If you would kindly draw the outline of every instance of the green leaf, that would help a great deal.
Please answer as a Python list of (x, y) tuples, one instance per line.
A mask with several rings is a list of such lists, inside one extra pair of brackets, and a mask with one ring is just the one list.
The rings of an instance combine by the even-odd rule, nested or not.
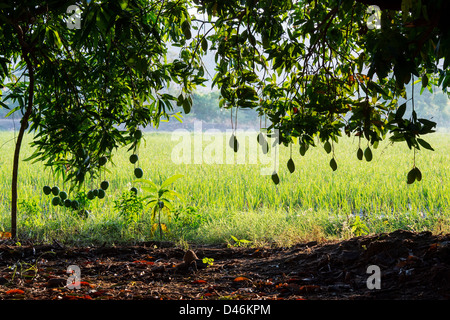
[(418, 143), (423, 147), (426, 149), (433, 151), (434, 151), (434, 150), (429, 143), (422, 139), (418, 138), (417, 139)]
[(135, 183), (144, 183), (150, 186), (151, 187), (156, 189), (157, 187), (157, 185), (155, 183), (148, 179), (136, 179), (132, 182)]
[(125, 10), (128, 6), (128, 0), (119, 0), (119, 4), (122, 10)]
[(61, 48), (63, 45), (61, 39), (57, 30), (52, 30), (53, 32), (55, 43), (54, 43), (57, 48)]
[(184, 21), (183, 22), (181, 26), (182, 30), (182, 31), (186, 39), (188, 40), (192, 37), (190, 29), (190, 25), (188, 21), (186, 20)]
[(203, 50), (204, 51), (206, 52), (208, 48), (208, 43), (206, 39), (207, 38), (202, 38), (201, 45), (201, 46)]
[(263, 133), (260, 132), (257, 136), (257, 143), (261, 145), (263, 154), (267, 154), (269, 149), (269, 145), (263, 134)]
[(399, 107), (397, 110), (396, 114), (395, 115), (395, 119), (398, 121), (402, 119), (404, 114), (405, 114), (406, 108), (406, 102), (404, 103), (400, 106)]
[(183, 195), (173, 190), (169, 190), (171, 191), (167, 194), (170, 196), (167, 196), (173, 200), (176, 198), (177, 198), (184, 201), (184, 199)]
[(9, 116), (18, 110), (20, 110), (20, 106), (16, 106), (16, 107), (9, 111), (5, 116), (5, 118), (9, 117)]
[(166, 187), (177, 180), (184, 176), (185, 175), (180, 174), (176, 174), (170, 177), (162, 183), (160, 187), (161, 189)]
[(177, 104), (178, 106), (182, 106), (184, 101), (184, 97), (182, 93), (178, 96), (177, 100)]
[(422, 77), (422, 87), (424, 88), (428, 86), (429, 80), (426, 74)]
[(258, 144), (262, 145), (264, 137), (264, 135), (260, 132), (257, 136), (257, 140)]
[(417, 120), (425, 126), (430, 127), (435, 127), (437, 123), (429, 120), (427, 119), (420, 118)]

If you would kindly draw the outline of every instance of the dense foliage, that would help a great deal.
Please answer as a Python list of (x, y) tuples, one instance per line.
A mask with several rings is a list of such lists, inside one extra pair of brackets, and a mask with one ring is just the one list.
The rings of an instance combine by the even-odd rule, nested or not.
[[(445, 93), (450, 83), (448, 68), (450, 61), (450, 51), (449, 22), (446, 18), (450, 5), (447, 1), (371, 1), (378, 4), (380, 11), (369, 8), (365, 1), (266, 1), (251, 0), (247, 1), (199, 1), (207, 18), (202, 22), (211, 28), (212, 34), (206, 37), (216, 49), (217, 72), (213, 83), (219, 87), (223, 98), (222, 103), (226, 108), (256, 108), (261, 115), (268, 115), (272, 124), (269, 129), (279, 129), (282, 143), (286, 144), (298, 141), (304, 150), (310, 145), (315, 145), (313, 137), (318, 135), (326, 150), (331, 153), (342, 131), (349, 135), (356, 135), (367, 139), (367, 147), (376, 146), (388, 133), (392, 133), (391, 141), (406, 141), (409, 148), (432, 148), (418, 136), (433, 132), (436, 123), (419, 117), (414, 109), (413, 92), (406, 92), (404, 84), (421, 82), (415, 85), (432, 90), (432, 86), (440, 86)], [(378, 18), (380, 27), (370, 26), (370, 22)], [(406, 98), (407, 102), (399, 106), (399, 98)], [(411, 110), (406, 113), (406, 106), (412, 106)]]
[[(28, 129), (37, 133), (32, 144), (37, 148), (31, 159), (43, 161), (66, 179), (79, 185), (83, 183), (86, 176), (95, 177), (102, 163), (111, 158), (112, 151), (120, 145), (130, 145), (131, 149), (136, 148), (140, 141), (139, 127), (151, 124), (157, 126), (161, 117), (168, 117), (173, 111), (172, 102), (176, 102), (188, 112), (192, 103), (189, 95), (195, 86), (203, 81), (198, 71), (200, 62), (199, 57), (188, 48), (184, 49), (175, 60), (167, 61), (167, 43), (184, 47), (189, 36), (190, 20), (187, 1), (135, 1), (119, 0), (98, 2), (84, 1), (71, 1), (63, 3), (59, 1), (0, 1), (0, 37), (1, 41), (0, 62), (0, 80), (10, 90), (5, 99), (16, 100), (23, 115), (15, 150), (12, 189), (13, 230), (17, 198), (17, 173), (20, 148), (24, 131)], [(163, 91), (172, 82), (180, 84), (182, 89), (177, 98)], [(76, 3), (78, 11), (70, 12), (68, 6)], [(74, 28), (73, 21), (80, 21), (80, 28)], [(125, 130), (118, 130), (119, 125), (125, 126)]]

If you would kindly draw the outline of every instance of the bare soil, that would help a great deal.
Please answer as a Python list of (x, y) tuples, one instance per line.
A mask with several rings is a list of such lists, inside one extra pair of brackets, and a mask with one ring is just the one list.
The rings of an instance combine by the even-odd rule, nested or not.
[[(182, 262), (186, 251), (169, 243), (143, 243), (139, 245), (107, 247), (66, 247), (55, 243), (51, 245), (27, 245), (17, 246), (4, 240), (0, 245), (0, 300), (20, 299), (27, 300), (129, 300), (152, 299), (237, 299), (241, 300), (320, 299), (346, 300), (361, 299), (450, 299), (450, 235), (433, 235), (429, 232), (416, 233), (399, 230), (391, 233), (357, 237), (345, 241), (320, 243), (312, 242), (299, 244), (289, 248), (205, 246), (191, 246), (199, 259), (195, 264), (186, 265)], [(67, 285), (68, 274), (67, 269), (71, 264), (80, 267), (80, 289), (71, 289)], [(366, 271), (371, 264), (380, 267), (380, 289), (368, 289), (367, 282), (372, 275)], [(211, 266), (202, 262), (204, 257), (214, 260)]]

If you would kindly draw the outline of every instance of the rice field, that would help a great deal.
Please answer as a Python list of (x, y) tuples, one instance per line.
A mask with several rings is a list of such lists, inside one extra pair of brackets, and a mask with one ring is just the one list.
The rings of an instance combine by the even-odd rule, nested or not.
[[(393, 231), (399, 228), (416, 231), (429, 230), (437, 233), (450, 231), (450, 134), (438, 133), (425, 137), (436, 151), (421, 151), (416, 154), (416, 163), (423, 175), (422, 181), (407, 186), (406, 175), (413, 165), (413, 152), (404, 144), (390, 145), (388, 141), (382, 142), (373, 153), (373, 161), (357, 160), (358, 139), (344, 137), (334, 146), (338, 170), (333, 172), (329, 165), (331, 157), (322, 147), (310, 148), (302, 158), (297, 144), (291, 148), (280, 146), (278, 158), (280, 183), (276, 186), (269, 175), (261, 175), (262, 159), (244, 161), (240, 164), (227, 162), (230, 147), (224, 133), (216, 135), (215, 146), (207, 137), (196, 147), (192, 134), (187, 141), (194, 147), (184, 164), (179, 158), (174, 160), (174, 150), (180, 150), (180, 141), (172, 133), (147, 132), (139, 149), (139, 165), (144, 171), (144, 178), (160, 183), (174, 174), (184, 174), (171, 186), (185, 198), (175, 202), (170, 221), (165, 214), (162, 218), (168, 229), (163, 238), (183, 244), (190, 242), (213, 244), (219, 243), (242, 244), (270, 244), (288, 246), (299, 241), (348, 238), (355, 235)], [(113, 160), (116, 165), (106, 164), (111, 173), (102, 173), (102, 180), (86, 182), (86, 191), (106, 179), (111, 183), (104, 199), (95, 199), (89, 202), (90, 215), (87, 219), (80, 218), (72, 209), (51, 205), (51, 196), (43, 195), (42, 188), (46, 185), (69, 189), (62, 181), (55, 181), (49, 170), (39, 163), (21, 162), (19, 172), (19, 198), (18, 233), (21, 241), (28, 240), (50, 242), (54, 240), (74, 244), (95, 244), (158, 240), (160, 235), (155, 232), (149, 208), (144, 208), (132, 222), (114, 206), (124, 192), (135, 186), (140, 196), (145, 195), (145, 190), (140, 189), (133, 174), (134, 166), (128, 159), (132, 152), (118, 151)], [(0, 231), (10, 231), (10, 194), (14, 132), (0, 132)], [(32, 137), (26, 136), (21, 153), (22, 159), (33, 153), (28, 144)], [(296, 171), (291, 174), (286, 165), (291, 152)], [(241, 140), (239, 148), (250, 156), (254, 151)], [(214, 162), (206, 156), (213, 149), (218, 156)], [(203, 153), (203, 158), (194, 158), (199, 151)], [(232, 238), (249, 242), (237, 242)]]

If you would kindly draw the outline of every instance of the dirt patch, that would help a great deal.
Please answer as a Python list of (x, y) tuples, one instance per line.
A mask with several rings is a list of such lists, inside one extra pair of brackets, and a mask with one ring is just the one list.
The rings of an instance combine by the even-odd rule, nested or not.
[[(54, 245), (36, 245), (16, 246), (4, 242), (0, 244), (0, 299), (53, 300), (73, 300), (200, 299), (431, 299), (450, 299), (450, 235), (433, 235), (428, 232), (416, 233), (398, 230), (392, 233), (358, 237), (343, 241), (319, 244), (315, 242), (299, 244), (289, 248), (236, 248), (204, 246), (191, 247), (199, 259), (189, 264), (183, 262), (184, 250), (162, 243), (145, 243), (138, 246), (94, 247), (77, 248)], [(366, 272), (371, 264), (380, 268), (380, 289), (368, 289), (367, 281), (374, 274)], [(70, 265), (78, 266), (80, 279), (75, 278), (75, 273), (68, 274), (67, 270)], [(67, 284), (67, 280), (70, 275), (75, 282)]]

